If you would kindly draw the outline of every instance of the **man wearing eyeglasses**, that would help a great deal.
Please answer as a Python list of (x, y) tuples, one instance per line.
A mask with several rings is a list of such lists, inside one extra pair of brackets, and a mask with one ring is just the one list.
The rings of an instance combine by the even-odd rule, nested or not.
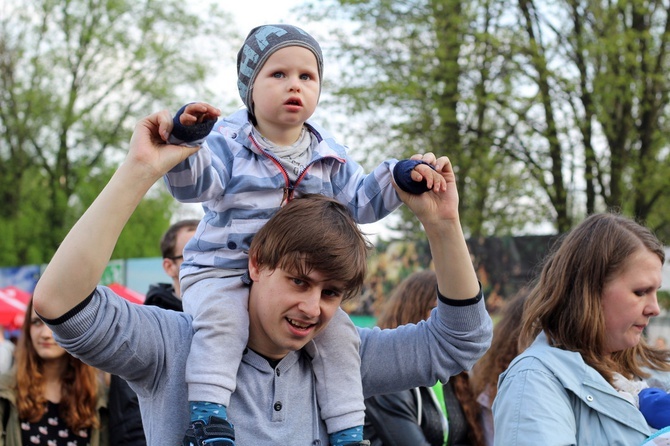
[(179, 271), (183, 258), (183, 250), (186, 243), (193, 237), (199, 222), (197, 219), (189, 219), (176, 222), (166, 231), (161, 240), (160, 245), (163, 258), (162, 265), (167, 275), (172, 279), (172, 283), (159, 283), (151, 285), (145, 299), (145, 305), (154, 305), (163, 308), (178, 311), (183, 311), (179, 281)]

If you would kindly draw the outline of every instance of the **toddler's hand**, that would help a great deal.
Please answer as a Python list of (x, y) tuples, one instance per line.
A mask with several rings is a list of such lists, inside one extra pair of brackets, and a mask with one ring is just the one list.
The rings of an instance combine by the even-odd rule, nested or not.
[(202, 102), (195, 102), (197, 103), (188, 104), (185, 108), (183, 113), (179, 116), (179, 120), (182, 125), (189, 126), (204, 122), (206, 121), (215, 120), (221, 115), (221, 111), (217, 108), (209, 104)]
[(435, 192), (446, 191), (447, 186), (447, 182), (444, 177), (445, 169), (450, 165), (449, 160), (446, 156), (437, 158), (433, 153), (429, 152), (425, 154), (415, 154), (409, 159), (422, 161), (433, 166), (434, 169), (424, 164), (420, 164), (415, 167), (411, 173), (412, 180), (416, 182), (426, 181), (426, 187), (433, 190)]

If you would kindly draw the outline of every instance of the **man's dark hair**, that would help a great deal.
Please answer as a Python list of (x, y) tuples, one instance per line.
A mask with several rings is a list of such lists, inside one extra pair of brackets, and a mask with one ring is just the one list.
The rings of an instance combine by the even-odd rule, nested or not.
[(322, 272), (328, 279), (345, 282), (345, 289), (343, 300), (353, 297), (359, 292), (365, 280), (367, 253), (371, 245), (362, 233), (346, 207), (333, 199), (319, 195), (311, 194), (291, 201), (278, 211), (256, 234), (250, 246), (250, 258), (254, 259), (259, 267), (271, 270), (278, 268), (307, 275), (311, 270)]
[(200, 221), (196, 219), (185, 219), (177, 222), (170, 226), (161, 239), (160, 244), (161, 253), (163, 258), (171, 258), (182, 254), (180, 253), (175, 253), (176, 241), (177, 235), (182, 229), (187, 228), (195, 231)]

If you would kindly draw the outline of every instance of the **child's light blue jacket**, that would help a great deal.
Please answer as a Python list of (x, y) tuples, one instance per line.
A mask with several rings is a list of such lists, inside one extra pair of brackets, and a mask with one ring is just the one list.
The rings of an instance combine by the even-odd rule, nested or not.
[(322, 129), (308, 121), (306, 125), (319, 142), (308, 167), (295, 183), (291, 183), (280, 163), (269, 153), (258, 148), (250, 138), (252, 126), (244, 109), (216, 123), (203, 148), (172, 169), (164, 178), (171, 194), (181, 202), (202, 202), (205, 214), (193, 239), (186, 245), (182, 270), (182, 276), (203, 267), (212, 267), (228, 269), (246, 269), (248, 249), (253, 236), (281, 206), (287, 197), (297, 197), (309, 193), (316, 193), (332, 197), (348, 206), (357, 222), (366, 223), (378, 221), (400, 206), (401, 202), (393, 187), (393, 169), (398, 160), (386, 160), (369, 174), (365, 173), (361, 166), (347, 156), (345, 149)]

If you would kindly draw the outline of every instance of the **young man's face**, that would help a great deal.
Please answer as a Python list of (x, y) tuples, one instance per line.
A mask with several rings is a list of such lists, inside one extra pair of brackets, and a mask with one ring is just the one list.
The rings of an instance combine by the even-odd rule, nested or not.
[(254, 82), (252, 93), (254, 112), (261, 133), (272, 140), (274, 134), (292, 129), (301, 129), (302, 125), (315, 111), (319, 97), (320, 85), (316, 56), (308, 49), (296, 46), (290, 46), (277, 51), (270, 56), (259, 72)]
[(250, 331), (248, 347), (258, 353), (273, 359), (281, 359), (291, 351), (301, 349), (325, 328), (338, 309), (345, 291), (343, 284), (336, 281), (326, 280), (322, 272), (312, 271), (306, 276), (292, 273), (279, 268), (272, 270), (256, 268), (254, 261), (250, 261), (250, 276), (254, 282), (250, 290), (249, 305)]

